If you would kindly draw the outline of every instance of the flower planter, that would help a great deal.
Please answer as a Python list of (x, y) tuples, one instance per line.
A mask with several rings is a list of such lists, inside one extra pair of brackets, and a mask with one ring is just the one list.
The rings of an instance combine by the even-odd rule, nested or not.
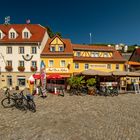
[(20, 66), (19, 65), (18, 69), (20, 72), (24, 72), (25, 68), (26, 67)]
[(9, 72), (13, 70), (12, 66), (7, 66), (5, 67), (6, 71), (10, 71)]
[(37, 71), (37, 67), (33, 67), (31, 66), (30, 70), (33, 72)]

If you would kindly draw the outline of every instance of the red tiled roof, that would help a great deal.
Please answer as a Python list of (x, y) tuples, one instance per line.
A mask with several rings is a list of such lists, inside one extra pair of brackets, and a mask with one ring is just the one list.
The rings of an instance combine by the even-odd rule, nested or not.
[(124, 59), (110, 58), (96, 57), (95, 57), (74, 57), (74, 59), (72, 60), (77, 61), (86, 61), (97, 62), (101, 61), (99, 62), (123, 62), (127, 61)]
[[(5, 34), (4, 38), (0, 40), (0, 43), (15, 43), (30, 42), (41, 42), (47, 29), (46, 29), (42, 26), (38, 24), (12, 24), (8, 25), (0, 24), (0, 30)], [(8, 33), (11, 28), (12, 28), (18, 33), (18, 37), (14, 39), (9, 39), (8, 37)], [(26, 28), (31, 32), (32, 36), (28, 39), (23, 39), (22, 36), (22, 32), (24, 29), (25, 28)]]
[(129, 61), (126, 63), (130, 65), (134, 65), (137, 66), (135, 65), (140, 66), (140, 62)]
[[(48, 39), (48, 40), (41, 54), (41, 56), (52, 55), (55, 57), (57, 55), (67, 55), (67, 54), (69, 55), (73, 55), (73, 51), (71, 43), (72, 42), (68, 39), (62, 39), (61, 37), (62, 42), (63, 42), (65, 47), (64, 52), (50, 52), (50, 46), (49, 46), (52, 41), (56, 36), (52, 37), (54, 38)], [(61, 38), (58, 36), (57, 36), (57, 37)]]
[(89, 45), (84, 45), (76, 44), (72, 44), (73, 49), (76, 50), (89, 50), (102, 51), (114, 51), (116, 50), (112, 47), (104, 46), (99, 46), (91, 45), (93, 46)]

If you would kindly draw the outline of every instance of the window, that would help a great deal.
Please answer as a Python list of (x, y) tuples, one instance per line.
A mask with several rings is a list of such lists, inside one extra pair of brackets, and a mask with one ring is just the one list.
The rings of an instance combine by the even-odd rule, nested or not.
[(50, 46), (50, 51), (53, 52), (55, 52), (55, 47), (53, 45), (51, 48)]
[(12, 76), (7, 76), (7, 86), (12, 86)]
[(62, 52), (64, 51), (64, 47), (63, 46), (59, 46), (59, 51)]
[(79, 64), (77, 63), (75, 63), (75, 69), (79, 69)]
[(54, 61), (53, 60), (49, 60), (49, 67), (53, 67), (54, 63)]
[(24, 32), (24, 38), (27, 39), (29, 38), (29, 33), (28, 32)]
[(19, 66), (23, 66), (24, 68), (24, 61), (19, 61)]
[(76, 52), (76, 56), (80, 57), (81, 53), (82, 52)]
[(12, 61), (7, 60), (9, 61), (7, 61), (7, 66), (12, 66)]
[(25, 77), (18, 77), (17, 82), (18, 86), (26, 86), (26, 81)]
[(36, 47), (32, 47), (31, 53), (34, 54), (38, 53), (37, 52), (37, 48)]
[(111, 69), (111, 64), (107, 64), (107, 69)]
[(65, 60), (61, 60), (60, 66), (63, 67), (65, 67), (66, 63), (65, 64)]
[(91, 57), (99, 57), (99, 52), (91, 52)]
[(109, 56), (107, 52), (105, 52), (104, 55), (104, 57), (108, 57)]
[(19, 50), (19, 54), (24, 54), (24, 47), (20, 47)]
[(12, 39), (16, 38), (16, 34), (14, 32), (10, 32), (10, 38)]
[(7, 47), (7, 54), (12, 54), (12, 47)]
[(116, 64), (116, 70), (119, 70), (119, 64)]
[(89, 64), (85, 64), (85, 69), (86, 71), (89, 67)]
[(31, 64), (32, 67), (36, 67), (37, 66), (37, 62), (36, 61), (32, 61)]

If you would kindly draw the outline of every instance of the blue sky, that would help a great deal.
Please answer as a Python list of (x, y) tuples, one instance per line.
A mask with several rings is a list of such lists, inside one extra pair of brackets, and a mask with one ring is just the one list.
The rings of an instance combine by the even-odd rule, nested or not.
[(26, 19), (30, 19), (32, 23), (39, 23), (45, 26), (50, 26), (54, 32), (61, 32), (64, 38), (70, 38), (73, 43), (89, 43), (89, 33), (92, 33), (92, 43), (122, 43), (130, 45), (133, 44), (140, 44), (140, 0), (67, 0), (69, 1), (63, 0), (26, 0), (22, 1), (16, 0), (8, 0), (6, 1), (2, 0), (0, 6), (1, 4), (0, 13), (0, 24), (4, 23), (4, 16), (11, 16), (11, 23), (25, 23)]

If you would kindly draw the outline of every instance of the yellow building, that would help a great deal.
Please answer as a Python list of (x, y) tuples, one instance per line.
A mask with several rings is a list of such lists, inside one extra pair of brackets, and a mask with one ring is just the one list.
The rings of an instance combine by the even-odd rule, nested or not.
[(116, 71), (116, 70), (123, 71), (124, 71), (124, 64), (126, 60), (121, 56), (121, 54), (112, 47), (104, 46), (90, 46), (86, 45), (72, 44), (74, 58), (73, 56), (73, 72), (78, 73), (84, 70), (91, 69), (107, 72)]
[(51, 39), (49, 39), (41, 55), (41, 59), (45, 62), (46, 66), (46, 71), (47, 75), (54, 74), (58, 74), (62, 76), (65, 80), (69, 77), (76, 73), (80, 73), (80, 72), (88, 69), (92, 69), (101, 71), (108, 72), (119, 70), (120, 71), (124, 71), (124, 65), (126, 60), (121, 56), (121, 54), (112, 47), (104, 46), (92, 46), (86, 45), (72, 44), (70, 40), (68, 39), (63, 39), (56, 35)]

